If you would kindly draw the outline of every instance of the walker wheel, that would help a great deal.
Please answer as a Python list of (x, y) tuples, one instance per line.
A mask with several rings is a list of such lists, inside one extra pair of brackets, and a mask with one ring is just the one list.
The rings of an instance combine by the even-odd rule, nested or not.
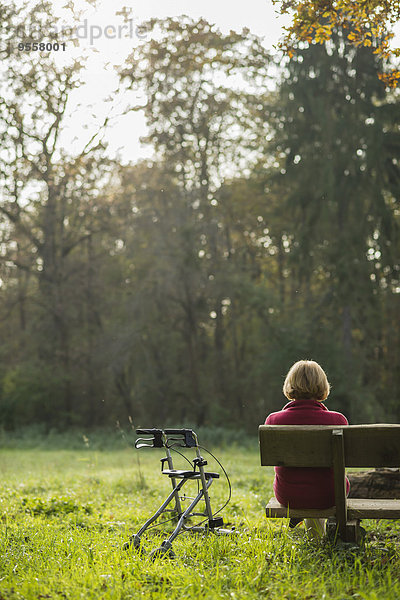
[(145, 555), (146, 553), (145, 549), (139, 544), (135, 545), (133, 541), (133, 540), (127, 542), (123, 544), (122, 549), (123, 551), (132, 550), (136, 551), (137, 553), (141, 555)]
[(153, 560), (154, 560), (158, 558), (168, 558), (173, 559), (175, 558), (175, 554), (172, 548), (166, 548), (162, 546), (160, 546), (152, 551), (149, 556)]

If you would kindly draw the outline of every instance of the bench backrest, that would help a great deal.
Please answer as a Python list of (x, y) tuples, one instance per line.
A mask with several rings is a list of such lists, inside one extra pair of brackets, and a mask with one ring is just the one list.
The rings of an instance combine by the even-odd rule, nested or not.
[(344, 464), (348, 467), (400, 467), (400, 425), (382, 424), (368, 425), (338, 426), (260, 425), (259, 430), (261, 461), (262, 466), (313, 467), (332, 467), (334, 460), (334, 446), (332, 442), (332, 431), (343, 431)]

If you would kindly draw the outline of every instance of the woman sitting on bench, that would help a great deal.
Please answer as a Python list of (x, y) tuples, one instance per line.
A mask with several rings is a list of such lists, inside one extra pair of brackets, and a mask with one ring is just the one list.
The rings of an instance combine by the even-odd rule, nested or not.
[[(339, 412), (329, 411), (323, 403), (329, 395), (330, 387), (325, 373), (319, 364), (314, 361), (302, 360), (295, 363), (288, 372), (283, 387), (283, 393), (290, 401), (278, 412), (271, 413), (265, 421), (265, 425), (349, 425), (346, 417)], [(335, 505), (333, 470), (328, 468), (301, 468), (275, 467), (274, 494), (279, 503), (294, 509), (318, 508), (322, 509), (331, 507)], [(305, 519), (305, 525), (312, 538), (321, 537), (325, 532), (326, 519)], [(290, 526), (295, 527), (302, 519), (290, 519)], [(347, 494), (349, 490), (349, 483), (347, 479)]]

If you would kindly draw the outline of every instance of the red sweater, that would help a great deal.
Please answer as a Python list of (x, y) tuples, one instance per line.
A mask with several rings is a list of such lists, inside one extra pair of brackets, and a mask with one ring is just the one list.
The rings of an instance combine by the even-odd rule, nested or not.
[[(333, 470), (328, 468), (299, 468), (275, 467), (274, 493), (277, 499), (282, 505), (294, 508), (329, 508), (335, 504), (334, 493)], [(264, 422), (268, 425), (349, 425), (346, 417), (341, 413), (328, 410), (322, 402), (313, 399), (290, 401), (281, 411), (270, 414)], [(347, 493), (349, 490), (349, 484), (347, 480)]]

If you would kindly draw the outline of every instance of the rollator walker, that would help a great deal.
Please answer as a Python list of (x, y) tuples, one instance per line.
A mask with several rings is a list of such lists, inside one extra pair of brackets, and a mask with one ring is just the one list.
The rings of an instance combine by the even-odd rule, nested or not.
[[(137, 434), (152, 436), (147, 438), (138, 438), (135, 443), (135, 448), (164, 448), (166, 455), (161, 461), (161, 472), (170, 478), (173, 489), (158, 509), (130, 539), (123, 547), (124, 550), (131, 548), (135, 549), (142, 553), (145, 553), (142, 543), (142, 534), (165, 512), (175, 513), (174, 517), (178, 520), (175, 528), (171, 535), (162, 542), (161, 546), (153, 550), (150, 554), (151, 558), (167, 555), (171, 558), (175, 556), (172, 548), (172, 544), (176, 537), (184, 531), (205, 532), (211, 532), (224, 535), (233, 533), (234, 529), (223, 529), (223, 518), (216, 516), (222, 509), (213, 513), (208, 491), (214, 480), (219, 478), (219, 473), (205, 471), (206, 461), (201, 454), (196, 433), (190, 429), (137, 429)], [(171, 452), (176, 447), (194, 449), (196, 455), (191, 462), (185, 457), (193, 468), (189, 470), (178, 470), (174, 468)], [(193, 498), (179, 495), (186, 482), (198, 480), (198, 491), (197, 496)], [(189, 526), (185, 523), (193, 516), (200, 517), (206, 518), (195, 526)], [(200, 500), (204, 500), (205, 506), (205, 512), (193, 512)], [(182, 508), (181, 500), (193, 500), (186, 509)], [(173, 501), (175, 508), (167, 508)]]

